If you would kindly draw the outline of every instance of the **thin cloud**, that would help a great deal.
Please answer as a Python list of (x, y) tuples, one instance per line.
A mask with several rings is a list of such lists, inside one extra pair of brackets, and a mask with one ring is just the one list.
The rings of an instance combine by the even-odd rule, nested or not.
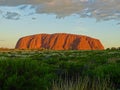
[(8, 12), (4, 15), (3, 16), (4, 18), (9, 19), (18, 20), (20, 16), (18, 13), (12, 12)]
[(0, 40), (0, 42), (6, 41), (4, 40)]
[(53, 1), (51, 0), (0, 0), (0, 5), (2, 5), (7, 6), (5, 5), (10, 6), (14, 6), (26, 4), (30, 4), (34, 5), (43, 3)]
[(120, 22), (119, 22), (115, 25), (120, 25)]
[(35, 12), (35, 7), (34, 7), (31, 5), (20, 5), (15, 7), (13, 6), (0, 6), (0, 14), (3, 18), (8, 19), (17, 20), (24, 16), (27, 16), (35, 14), (36, 10)]
[[(92, 18), (96, 18), (98, 20), (109, 20), (114, 19), (119, 20), (120, 18), (120, 0), (0, 0), (0, 5), (5, 6), (12, 6), (16, 7), (15, 6), (25, 5), (26, 6), (20, 8), (24, 11), (25, 10), (27, 5), (30, 5), (34, 7), (32, 8), (29, 8), (29, 10), (33, 10), (34, 8), (35, 12), (35, 13), (40, 14), (44, 13), (47, 14), (54, 14), (59, 18), (64, 17), (75, 14), (79, 15), (83, 18), (87, 17)], [(12, 13), (11, 17), (13, 18), (14, 15)], [(16, 18), (16, 14), (15, 14), (15, 15)], [(17, 13), (15, 12), (14, 12), (15, 13)]]

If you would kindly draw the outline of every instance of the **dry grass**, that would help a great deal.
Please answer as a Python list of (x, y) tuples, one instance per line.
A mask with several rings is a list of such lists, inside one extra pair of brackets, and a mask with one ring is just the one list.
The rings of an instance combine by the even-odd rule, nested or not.
[(104, 80), (96, 79), (98, 80), (90, 80), (90, 78), (88, 77), (84, 77), (86, 78), (78, 78), (77, 81), (71, 80), (70, 81), (66, 79), (64, 80), (61, 79), (61, 78), (57, 81), (56, 79), (53, 83), (53, 89), (51, 90), (114, 90), (116, 89), (112, 88), (112, 84), (110, 84), (110, 81), (106, 79)]

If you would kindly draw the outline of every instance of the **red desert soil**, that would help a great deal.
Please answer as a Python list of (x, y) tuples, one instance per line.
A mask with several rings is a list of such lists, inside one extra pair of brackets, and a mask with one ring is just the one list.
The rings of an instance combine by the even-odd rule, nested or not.
[(75, 50), (103, 50), (104, 48), (100, 41), (100, 40), (86, 36), (73, 34), (60, 33), (57, 33), (53, 34), (40, 34), (28, 36), (20, 38), (17, 43), (15, 48), (18, 49), (38, 49), (42, 48), (54, 50), (72, 50), (70, 49)]

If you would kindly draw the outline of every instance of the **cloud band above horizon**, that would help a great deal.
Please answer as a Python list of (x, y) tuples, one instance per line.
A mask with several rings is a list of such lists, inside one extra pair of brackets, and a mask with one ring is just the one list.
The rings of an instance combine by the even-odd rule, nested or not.
[[(0, 12), (3, 17), (9, 19), (14, 19), (16, 17), (18, 20), (20, 16), (31, 15), (31, 11), (32, 9), (33, 14), (37, 13), (38, 14), (55, 14), (58, 18), (69, 16), (75, 14), (80, 15), (80, 17), (85, 17), (94, 18), (98, 20), (112, 20), (110, 19), (119, 20), (120, 18), (120, 0), (0, 0)], [(3, 8), (1, 10), (1, 7), (7, 7), (9, 9), (7, 10), (5, 12)], [(15, 8), (17, 7), (17, 10), (8, 10), (12, 7)], [(26, 7), (28, 12), (29, 11), (30, 13), (24, 15), (25, 11), (26, 13)], [(31, 5), (31, 8), (30, 7)]]

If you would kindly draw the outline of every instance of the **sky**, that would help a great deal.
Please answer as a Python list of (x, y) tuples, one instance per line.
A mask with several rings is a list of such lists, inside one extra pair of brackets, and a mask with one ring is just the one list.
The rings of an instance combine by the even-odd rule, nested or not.
[(99, 39), (104, 46), (105, 48), (114, 47), (120, 47), (120, 0), (0, 0), (0, 47), (9, 48), (14, 48), (19, 38), (30, 35), (44, 33), (51, 33), (49, 34), (56, 33), (68, 33), (84, 35)]

